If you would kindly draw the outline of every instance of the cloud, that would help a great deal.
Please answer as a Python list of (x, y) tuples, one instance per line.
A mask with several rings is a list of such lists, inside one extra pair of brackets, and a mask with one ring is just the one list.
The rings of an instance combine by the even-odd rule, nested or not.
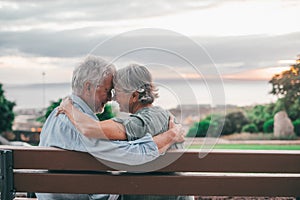
[[(182, 58), (186, 58), (201, 69), (204, 74), (215, 73), (213, 69), (215, 65), (221, 73), (227, 75), (245, 72), (249, 70), (281, 66), (289, 64), (278, 63), (279, 60), (294, 60), (299, 53), (300, 37), (300, 31), (292, 32), (286, 24), (290, 24), (297, 19), (297, 15), (292, 13), (286, 17), (280, 6), (284, 9), (299, 7), (299, 2), (293, 0), (272, 4), (268, 2), (248, 1), (237, 0), (225, 1), (212, 0), (202, 1), (193, 0), (187, 1), (176, 0), (171, 3), (167, 0), (157, 1), (122, 1), (110, 0), (98, 1), (94, 0), (82, 1), (69, 1), (65, 0), (49, 1), (28, 0), (22, 1), (0, 1), (0, 54), (1, 58), (12, 56), (24, 61), (24, 66), (30, 64), (23, 59), (38, 65), (42, 64), (31, 58), (48, 58), (44, 61), (48, 65), (57, 65), (60, 69), (75, 64), (67, 61), (67, 65), (59, 64), (60, 61), (83, 57), (87, 54), (98, 44), (119, 33), (129, 30), (154, 26), (159, 28), (163, 27), (183, 34), (188, 33), (186, 38), (173, 34), (160, 34), (149, 29), (148, 34), (136, 34), (119, 36), (99, 47), (93, 52), (108, 59), (116, 58), (126, 51), (139, 47), (143, 45), (147, 47), (164, 47), (165, 51), (161, 50), (145, 49), (128, 53), (118, 60), (120, 66), (132, 61), (143, 63), (149, 63), (166, 68), (170, 66), (188, 76), (193, 78), (195, 70)], [(227, 22), (226, 12), (237, 11), (242, 12), (243, 7), (258, 8), (255, 16), (249, 15), (242, 27), (235, 19)], [(277, 21), (272, 14), (261, 18), (263, 25), (260, 25), (256, 15), (265, 13), (260, 10), (270, 4), (269, 10), (279, 11), (282, 20)], [(1, 59), (0, 68), (0, 73), (4, 74), (4, 66), (8, 63)], [(247, 35), (237, 35), (252, 29), (251, 25), (256, 23), (254, 30)], [(265, 34), (279, 29), (284, 30), (284, 34)], [(214, 18), (205, 19), (198, 16), (217, 16)], [(267, 22), (274, 22), (269, 31)], [(262, 32), (263, 34), (250, 35), (254, 32)], [(219, 8), (225, 13), (217, 13)], [(231, 17), (235, 17), (236, 12), (232, 12)], [(188, 37), (195, 41), (198, 45), (190, 41)], [(210, 32), (212, 33), (209, 37), (204, 35)], [(234, 27), (242, 32), (235, 32)], [(235, 36), (228, 36), (229, 32)]]

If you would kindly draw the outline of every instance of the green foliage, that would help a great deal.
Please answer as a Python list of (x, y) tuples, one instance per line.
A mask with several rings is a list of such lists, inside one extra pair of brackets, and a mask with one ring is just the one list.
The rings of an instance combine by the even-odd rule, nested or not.
[[(104, 108), (104, 112), (97, 114), (98, 119), (101, 121), (109, 119), (114, 117), (115, 116), (113, 112), (112, 111), (112, 106), (110, 104), (106, 104)], [(47, 107), (45, 115), (38, 118), (37, 120), (43, 123), (45, 122), (48, 117), (55, 108), (59, 106), (62, 100), (61, 98), (56, 101), (52, 101), (49, 107)]]
[(235, 131), (235, 124), (234, 126), (233, 122), (229, 121), (231, 120), (229, 119), (226, 117), (225, 116), (223, 128), (221, 132), (221, 135), (226, 135), (233, 134)]
[[(221, 132), (221, 135), (228, 135), (237, 132), (241, 132), (243, 126), (249, 122), (248, 120), (243, 113), (244, 112), (237, 111), (239, 112), (233, 112), (226, 115), (225, 117), (220, 115), (215, 115), (206, 117), (206, 120), (211, 120), (211, 124), (212, 124), (214, 129), (213, 129), (216, 133), (214, 135), (216, 136), (220, 135), (217, 132)], [(224, 125), (221, 127), (222, 123)]]
[(255, 133), (259, 132), (258, 131), (258, 130), (257, 126), (255, 124), (251, 123), (251, 124), (244, 125), (242, 129), (242, 132)]
[(300, 56), (298, 60), (297, 59), (297, 64), (293, 65), (291, 65), (289, 70), (284, 71), (279, 74), (275, 74), (269, 82), (271, 85), (272, 83), (272, 89), (270, 93), (279, 97), (282, 103), (283, 110), (287, 110), (286, 111), (291, 119), (292, 120), (294, 120), (300, 118), (300, 64)]
[(274, 130), (274, 119), (270, 119), (263, 124), (263, 132), (266, 133), (272, 133)]
[(47, 108), (45, 113), (44, 116), (39, 117), (39, 118), (36, 120), (41, 122), (44, 123), (48, 117), (55, 108), (59, 106), (62, 100), (61, 98), (56, 101), (52, 101), (50, 102), (50, 106), (48, 107)]
[(240, 133), (242, 129), (243, 126), (249, 123), (249, 121), (246, 117), (243, 112), (239, 111), (237, 112), (233, 112), (226, 115), (225, 120), (225, 121), (222, 133), (224, 135), (235, 133)]
[(295, 134), (298, 136), (300, 136), (300, 119), (297, 119), (297, 120), (293, 122), (294, 130)]
[(102, 113), (98, 113), (97, 116), (100, 121), (102, 121), (110, 119), (114, 117), (115, 117), (115, 115), (112, 111), (112, 105), (110, 104), (106, 104), (104, 108), (104, 111)]
[(295, 100), (295, 102), (289, 106), (286, 110), (287, 113), (289, 117), (292, 121), (296, 120), (300, 118), (300, 96), (299, 99)]
[(2, 84), (0, 82), (0, 133), (4, 132), (5, 131), (11, 130), (15, 115), (14, 116), (13, 108), (16, 104), (15, 103), (10, 101), (5, 98), (4, 91), (2, 88)]
[(211, 125), (211, 121), (205, 119), (199, 122), (194, 123), (194, 126), (190, 128), (190, 130), (188, 132), (187, 137), (205, 137), (210, 126), (210, 125), (214, 126), (213, 122)]
[(284, 101), (286, 108), (297, 99), (299, 98), (300, 94), (300, 60), (298, 60), (297, 64), (291, 66), (289, 70), (284, 71), (279, 74), (275, 74), (269, 82), (270, 84), (271, 82), (272, 86), (271, 94), (277, 95), (284, 98)]
[(249, 120), (257, 126), (259, 132), (262, 132), (263, 130), (263, 125), (265, 122), (266, 121), (273, 118), (275, 114), (274, 111), (274, 109), (279, 109), (277, 108), (281, 105), (275, 104), (261, 105), (257, 105), (247, 112), (247, 117), (248, 115)]

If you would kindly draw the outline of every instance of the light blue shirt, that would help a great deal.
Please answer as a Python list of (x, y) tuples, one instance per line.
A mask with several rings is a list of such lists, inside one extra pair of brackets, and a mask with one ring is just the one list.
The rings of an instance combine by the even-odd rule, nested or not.
[[(64, 149), (84, 152), (88, 152), (96, 158), (129, 165), (137, 165), (152, 161), (159, 156), (158, 149), (150, 134), (146, 134), (143, 138), (132, 141), (114, 141), (95, 139), (88, 138), (81, 134), (71, 122), (66, 115), (60, 115), (56, 116), (56, 108), (48, 117), (43, 127), (40, 137), (40, 142), (39, 146), (47, 146), (63, 148)], [(95, 120), (99, 120), (94, 113), (82, 99), (75, 95), (71, 96), (75, 107)], [(41, 194), (37, 193), (38, 200), (51, 199), (79, 199), (80, 195), (67, 194), (63, 196), (59, 197), (60, 194)], [(81, 199), (94, 199), (91, 196), (87, 197), (83, 195)]]

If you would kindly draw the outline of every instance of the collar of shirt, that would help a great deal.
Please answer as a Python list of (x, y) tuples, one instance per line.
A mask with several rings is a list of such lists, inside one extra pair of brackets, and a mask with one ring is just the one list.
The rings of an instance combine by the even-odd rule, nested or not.
[(74, 106), (78, 107), (85, 113), (97, 120), (98, 120), (97, 116), (96, 115), (92, 110), (79, 96), (73, 94), (72, 93), (71, 98), (74, 104)]

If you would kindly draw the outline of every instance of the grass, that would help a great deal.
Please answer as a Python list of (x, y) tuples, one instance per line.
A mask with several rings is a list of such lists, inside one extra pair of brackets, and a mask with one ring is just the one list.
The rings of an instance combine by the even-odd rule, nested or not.
[[(249, 150), (300, 150), (300, 145), (270, 145), (252, 144), (218, 144), (214, 146), (214, 149), (232, 149)], [(200, 149), (201, 147), (201, 145), (193, 145), (189, 146), (189, 149)]]

